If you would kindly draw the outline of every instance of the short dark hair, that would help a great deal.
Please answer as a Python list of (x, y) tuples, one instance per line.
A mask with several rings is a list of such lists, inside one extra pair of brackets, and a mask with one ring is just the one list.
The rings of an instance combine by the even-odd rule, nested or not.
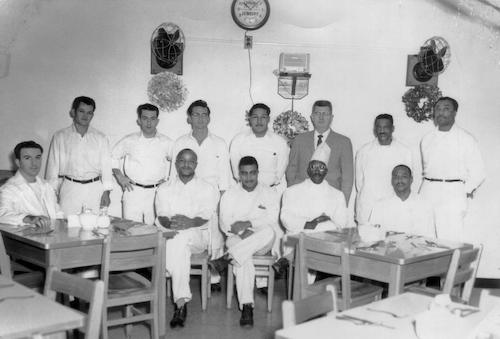
[(255, 165), (257, 168), (258, 171), (258, 163), (256, 159), (252, 156), (245, 156), (241, 158), (238, 165), (238, 169), (239, 169), (243, 166), (250, 165)]
[(380, 120), (385, 119), (390, 121), (392, 125), (394, 124), (393, 120), (393, 116), (390, 114), (385, 113), (377, 115), (374, 121), (374, 123), (378, 120)]
[(265, 110), (268, 116), (270, 115), (270, 107), (263, 103), (255, 103), (250, 109), (248, 115), (250, 116), (253, 112), (253, 111), (257, 109), (261, 109)]
[(30, 140), (31, 141), (24, 141), (17, 144), (14, 149), (14, 154), (16, 159), (20, 159), (20, 154), (22, 149), (27, 148), (35, 148), (39, 149), (43, 154), (43, 150), (42, 146), (34, 141)]
[(410, 167), (404, 164), (399, 164), (395, 166), (392, 171), (391, 174), (392, 176), (392, 174), (396, 169), (400, 167), (403, 168), (407, 169), (411, 177), (413, 177), (412, 171)]
[(72, 109), (77, 110), (80, 105), (80, 103), (83, 103), (89, 105), (93, 107), (93, 111), (95, 111), (96, 107), (96, 103), (95, 103), (94, 99), (91, 98), (86, 96), (79, 96), (74, 99), (72, 105)]
[(319, 100), (315, 101), (312, 107), (313, 110), (315, 106), (325, 107), (329, 107), (330, 111), (334, 111), (332, 109), (332, 105), (330, 101), (326, 100)]
[(441, 101), (445, 101), (447, 100), (451, 102), (453, 106), (455, 111), (457, 111), (459, 106), (458, 102), (454, 99), (450, 97), (444, 96), (439, 98), (434, 105), (434, 107)]
[(210, 114), (210, 109), (208, 106), (207, 102), (203, 100), (197, 100), (193, 102), (192, 102), (188, 108), (187, 111), (187, 113), (190, 117), (192, 114), (192, 110), (193, 112), (194, 107), (202, 107), (207, 109), (209, 116)]
[(195, 153), (192, 149), (188, 148), (185, 148), (181, 150), (177, 155), (175, 161), (177, 162), (184, 153), (191, 153), (195, 156), (196, 162), (197, 160), (197, 156), (196, 151)]
[(140, 119), (141, 117), (142, 113), (142, 109), (143, 110), (155, 111), (157, 118), (159, 115), (159, 111), (158, 107), (154, 105), (149, 103), (144, 103), (146, 104), (142, 104), (137, 107), (137, 114)]

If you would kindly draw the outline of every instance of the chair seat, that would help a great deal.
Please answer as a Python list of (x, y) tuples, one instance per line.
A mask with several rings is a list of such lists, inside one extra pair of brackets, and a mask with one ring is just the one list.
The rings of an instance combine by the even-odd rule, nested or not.
[(35, 271), (31, 271), (33, 272), (24, 273), (16, 275), (14, 275), (13, 280), (29, 288), (35, 289), (34, 288), (40, 289), (43, 287), (44, 283), (44, 274), (41, 272)]
[(146, 278), (135, 272), (125, 272), (127, 273), (111, 274), (109, 275), (108, 292), (108, 297), (109, 299), (121, 297), (127, 295), (131, 297), (135, 295), (143, 295), (149, 291), (151, 286), (150, 282)]
[[(383, 289), (381, 287), (366, 283), (351, 280), (351, 298), (350, 303), (352, 307), (360, 306), (369, 302), (381, 299)], [(311, 285), (308, 285), (306, 289), (308, 296), (325, 292), (327, 285), (334, 285), (337, 291), (337, 297), (338, 308), (342, 310), (342, 298), (341, 281), (340, 277), (329, 278), (323, 279)]]

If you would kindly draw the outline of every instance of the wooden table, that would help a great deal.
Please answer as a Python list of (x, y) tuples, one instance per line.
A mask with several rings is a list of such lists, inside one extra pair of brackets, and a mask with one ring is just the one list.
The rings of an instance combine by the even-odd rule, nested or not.
[[(441, 240), (432, 239), (419, 236), (400, 234), (389, 235), (384, 241), (375, 246), (366, 248), (366, 244), (361, 243), (356, 233), (351, 229), (346, 229), (341, 232), (335, 232), (331, 231), (310, 233), (309, 236), (333, 242), (350, 242), (350, 264), (351, 274), (357, 276), (388, 283), (389, 287), (388, 296), (393, 296), (403, 292), (405, 284), (433, 276), (440, 276), (447, 272), (454, 249), (463, 249), (472, 247), (472, 245)], [(300, 273), (297, 269), (298, 265), (296, 261), (293, 292), (294, 300), (299, 295), (300, 283)], [(298, 240), (298, 235), (292, 235), (288, 237), (290, 244), (296, 244)]]
[[(78, 328), (84, 325), (85, 315), (79, 312), (55, 302), (46, 297), (31, 290), (5, 277), (0, 275), (0, 338), (4, 339), (13, 338), (23, 338), (32, 336), (38, 334), (45, 334), (61, 332)], [(29, 298), (16, 298), (8, 299), (16, 296)]]
[[(84, 231), (79, 228), (68, 228), (65, 220), (56, 220), (53, 225), (54, 232), (44, 235), (23, 235), (23, 228), (5, 224), (0, 224), (0, 231), (3, 236), (7, 253), (14, 259), (20, 259), (46, 269), (53, 266), (61, 270), (87, 266), (100, 265), (103, 240), (105, 236), (91, 231)], [(112, 218), (110, 230), (111, 236), (131, 236), (151, 233), (159, 231), (156, 226), (146, 225), (118, 218)], [(160, 311), (160, 335), (164, 336), (166, 329), (166, 309), (165, 273), (160, 275), (160, 299), (165, 301), (159, 303)], [(163, 234), (166, 239), (173, 237), (176, 233), (163, 229)], [(161, 256), (162, 260), (161, 267), (165, 268), (165, 247), (163, 243)]]
[[(335, 315), (326, 316), (284, 329), (278, 330), (275, 334), (275, 339), (289, 339), (310, 338), (319, 339), (342, 338), (399, 339), (404, 338), (417, 339), (413, 322), (416, 318), (418, 323), (424, 317), (432, 314), (426, 313), (433, 298), (428, 296), (411, 293), (404, 293), (395, 296), (345, 311)], [(449, 315), (452, 320), (453, 324), (447, 323), (443, 325), (443, 333), (449, 334), (454, 338), (468, 338), (478, 324), (487, 316), (490, 310), (482, 310), (463, 317)], [(378, 324), (363, 324), (352, 320), (340, 319), (345, 315), (373, 322)], [(467, 306), (459, 304), (452, 304), (451, 307), (467, 308)], [(397, 318), (392, 316), (384, 311), (393, 313)]]

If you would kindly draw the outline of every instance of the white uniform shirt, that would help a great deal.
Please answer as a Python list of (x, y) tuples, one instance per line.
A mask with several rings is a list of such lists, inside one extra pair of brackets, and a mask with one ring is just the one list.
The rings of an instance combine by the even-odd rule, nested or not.
[(101, 176), (102, 183), (105, 190), (112, 190), (113, 186), (112, 179), (111, 160), (109, 143), (107, 137), (102, 133), (94, 128), (90, 127), (83, 137), (78, 133), (74, 125), (68, 127), (58, 131), (54, 135), (50, 147), (48, 158), (46, 174), (46, 178), (53, 187), (58, 191), (60, 182), (59, 176), (67, 176), (79, 180), (86, 180)]
[(301, 183), (288, 187), (284, 192), (283, 197), (281, 215), (281, 220), (288, 233), (297, 233), (304, 229), (305, 223), (323, 214), (328, 216), (332, 219), (319, 224), (316, 228), (325, 228), (323, 224), (329, 224), (333, 223), (330, 228), (342, 228), (347, 226), (347, 209), (343, 193), (333, 187), (325, 180), (320, 184), (315, 184), (309, 178)]
[[(174, 164), (178, 153), (182, 150), (186, 148), (192, 149), (197, 154), (197, 160), (196, 175), (214, 185), (220, 191), (224, 191), (229, 188), (231, 179), (228, 148), (226, 142), (221, 138), (209, 132), (205, 140), (199, 145), (191, 132), (178, 138), (175, 142), (173, 148), (172, 157)], [(177, 174), (175, 166), (172, 165), (171, 178), (174, 178)]]
[(455, 125), (447, 132), (439, 131), (437, 128), (433, 131), (424, 136), (421, 142), (421, 150), (423, 166), (423, 173), (424, 177), (438, 179), (462, 179), (465, 183), (465, 192), (470, 193), (480, 185), (485, 179), (485, 172), (484, 165), (477, 141), (470, 133)]
[[(200, 217), (209, 220), (206, 225), (210, 222), (211, 218), (215, 215), (219, 199), (219, 192), (210, 184), (205, 180), (195, 177), (185, 184), (178, 177), (168, 182), (163, 184), (158, 188), (156, 196), (155, 205), (156, 211), (158, 216), (164, 216), (171, 218), (176, 215), (183, 215), (191, 218)], [(156, 225), (160, 225), (158, 221)]]
[(113, 168), (121, 168), (120, 163), (124, 158), (123, 168), (124, 172), (131, 180), (140, 184), (147, 185), (155, 184), (164, 179), (168, 179), (169, 171), (170, 173), (171, 157), (173, 142), (169, 137), (157, 132), (154, 137), (148, 138), (144, 137), (141, 131), (126, 136), (115, 145), (112, 151), (112, 164)]
[(52, 219), (64, 218), (64, 215), (57, 203), (57, 198), (51, 185), (37, 176), (35, 183), (28, 183), (19, 171), (0, 188), (0, 223), (5, 223), (15, 225), (22, 225), (24, 217), (28, 215), (39, 216), (46, 216)]
[(390, 197), (381, 200), (376, 203), (373, 208), (368, 222), (373, 225), (379, 224), (385, 229), (394, 231), (426, 236), (436, 238), (436, 233), (432, 206), (418, 194), (411, 193), (409, 197), (404, 202), (395, 193)]
[(238, 221), (251, 221), (253, 229), (258, 230), (268, 226), (274, 229), (278, 226), (280, 196), (271, 188), (267, 186), (259, 184), (252, 192), (248, 192), (240, 185), (234, 186), (223, 194), (221, 199), (220, 210), (220, 224), (221, 230), (229, 236), (234, 234), (230, 233), (232, 223)]
[(380, 145), (378, 138), (366, 144), (359, 149), (356, 155), (355, 166), (355, 182), (357, 191), (356, 206), (356, 218), (359, 223), (363, 223), (367, 221), (371, 210), (376, 201), (391, 196), (394, 192), (391, 182), (393, 168), (397, 165), (402, 164), (412, 168), (412, 157), (410, 149), (401, 143), (393, 139), (390, 145)]
[(238, 181), (238, 174), (239, 176), (238, 166), (240, 159), (245, 156), (252, 156), (257, 159), (259, 170), (259, 182), (269, 186), (278, 184), (283, 180), (288, 161), (290, 149), (284, 139), (280, 136), (268, 130), (263, 137), (256, 137), (252, 130), (249, 130), (238, 134), (232, 139), (230, 150), (230, 159), (234, 178)]

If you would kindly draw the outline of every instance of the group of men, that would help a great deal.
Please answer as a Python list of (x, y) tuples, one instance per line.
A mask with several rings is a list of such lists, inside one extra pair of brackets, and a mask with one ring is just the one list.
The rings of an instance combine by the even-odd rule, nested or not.
[(208, 131), (212, 112), (204, 100), (196, 100), (187, 108), (187, 121), (191, 126), (191, 132), (174, 141), (157, 131), (159, 109), (150, 103), (137, 107), (137, 122), (141, 131), (125, 136), (111, 150), (105, 135), (90, 126), (96, 107), (95, 101), (87, 96), (74, 99), (70, 112), (73, 123), (68, 127), (55, 133), (49, 150), (45, 181), (39, 177), (43, 148), (33, 141), (19, 143), (14, 151), (18, 171), (0, 190), (0, 222), (17, 225), (30, 224), (42, 227), (48, 225), (52, 219), (79, 213), (83, 206), (96, 211), (109, 205), (113, 174), (123, 191), (122, 206), (124, 218), (177, 230), (177, 235), (166, 243), (166, 268), (171, 277), (175, 311), (170, 326), (184, 327), (187, 312), (186, 303), (190, 301), (189, 275), (191, 254), (208, 250), (212, 256), (211, 266), (216, 271), (222, 271), (230, 261), (233, 265), (239, 304), (242, 311), (239, 325), (252, 327), (255, 277), (252, 255), (271, 252), (281, 259), (292, 250), (281, 245), (285, 234), (343, 228), (348, 226), (347, 208), (354, 182), (357, 190), (355, 216), (358, 225), (377, 224), (389, 229), (461, 241), (467, 201), (484, 179), (484, 169), (477, 142), (470, 134), (454, 124), (458, 103), (450, 97), (440, 98), (434, 108), (434, 121), (437, 128), (422, 139), (421, 146), (423, 165), (423, 184), (419, 195), (411, 191), (413, 164), (410, 150), (393, 138), (394, 126), (392, 115), (379, 114), (374, 121), (375, 139), (357, 152), (354, 166), (352, 145), (350, 139), (331, 130), (333, 112), (331, 102), (324, 100), (314, 102), (310, 117), (315, 130), (295, 136), (290, 148), (284, 139), (269, 130), (270, 108), (261, 102), (252, 106), (248, 114), (249, 130), (236, 135), (228, 148), (224, 140)]

